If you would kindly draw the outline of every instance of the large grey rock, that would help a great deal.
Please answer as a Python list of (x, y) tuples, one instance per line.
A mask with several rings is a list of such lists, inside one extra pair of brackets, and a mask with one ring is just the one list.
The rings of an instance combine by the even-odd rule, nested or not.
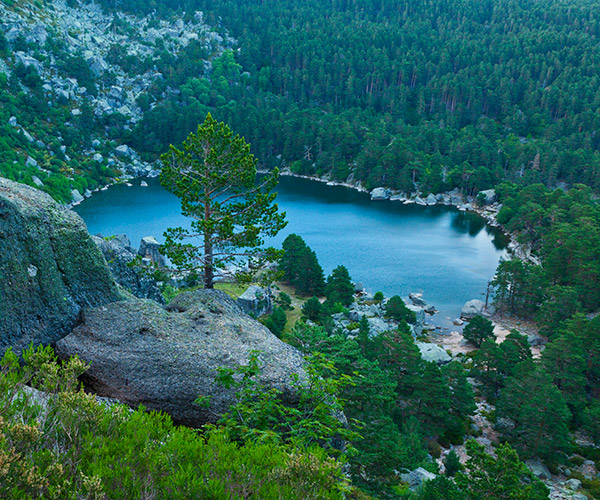
[(247, 314), (254, 317), (258, 317), (271, 312), (272, 306), (272, 302), (270, 297), (263, 288), (252, 284), (237, 300), (238, 306)]
[(436, 475), (426, 470), (420, 467), (406, 474), (401, 474), (401, 479), (407, 483), (412, 490), (416, 489), (421, 486), (423, 482), (431, 480), (436, 478)]
[(461, 311), (461, 319), (471, 319), (476, 316), (483, 314), (485, 306), (484, 302), (478, 299), (474, 299), (469, 301), (465, 303)]
[(104, 259), (88, 233), (85, 225), (78, 215), (55, 202), (46, 194), (36, 189), (0, 178), (0, 353), (12, 345), (18, 353), (30, 343), (36, 344), (51, 344), (71, 332), (82, 308), (101, 305), (120, 299), (120, 295)]
[(435, 195), (430, 193), (427, 197), (425, 201), (427, 205), (435, 205), (437, 202), (438, 201)]
[(427, 305), (429, 303), (422, 298), (422, 294), (420, 293), (409, 293), (409, 298), (414, 305), (423, 307)]
[[(224, 292), (216, 290), (199, 290), (178, 295), (168, 306), (163, 307), (153, 301), (135, 298), (83, 311), (81, 324), (71, 334), (57, 343), (57, 353), (63, 359), (76, 354), (92, 365), (83, 378), (88, 387), (99, 395), (113, 397), (134, 407), (142, 404), (149, 409), (166, 411), (179, 423), (195, 426), (214, 421), (226, 410), (233, 400), (233, 391), (225, 389), (214, 382), (218, 367), (234, 368), (247, 363), (252, 352), (257, 350), (263, 369), (259, 378), (265, 385), (280, 388), (288, 397), (294, 397), (290, 381), (294, 372), (304, 377), (302, 353), (282, 342), (265, 327), (245, 314)], [(193, 403), (198, 396), (208, 396), (211, 401), (209, 410)]]
[(394, 327), (389, 325), (386, 321), (378, 317), (367, 318), (371, 333), (377, 334), (394, 329)]
[(487, 205), (492, 204), (496, 201), (497, 201), (497, 198), (496, 193), (494, 189), (487, 189), (489, 190), (484, 190), (479, 192), (478, 197), (482, 199), (483, 203)]
[(531, 459), (524, 462), (530, 469), (534, 476), (541, 479), (545, 479), (550, 480), (551, 478), (551, 474), (547, 466), (542, 463), (539, 459)]
[(33, 158), (29, 156), (27, 156), (25, 164), (29, 167), (33, 167), (37, 168), (39, 166), (37, 161)]
[(77, 189), (72, 189), (74, 190), (71, 190), (72, 199), (74, 203), (79, 203), (85, 199)]
[(419, 327), (423, 327), (425, 320), (425, 312), (423, 308), (412, 304), (406, 304), (407, 308), (415, 313), (416, 319), (415, 325)]
[(140, 244), (139, 248), (138, 253), (143, 259), (148, 259), (152, 262), (162, 267), (165, 267), (165, 263), (164, 256), (160, 252), (160, 245), (156, 239), (152, 236), (147, 236), (142, 238)]
[(534, 334), (532, 334), (527, 336), (527, 340), (530, 346), (540, 346), (545, 344), (545, 340), (540, 337)]
[(453, 190), (448, 193), (448, 194), (450, 198), (450, 203), (455, 206), (461, 205), (464, 201), (464, 199), (462, 193), (458, 188), (454, 188)]
[(442, 348), (435, 344), (424, 342), (416, 342), (415, 344), (418, 348), (424, 361), (433, 362), (439, 364), (444, 364), (448, 363), (452, 361), (452, 357)]
[(97, 236), (93, 236), (94, 241), (103, 254), (114, 277), (117, 282), (136, 297), (152, 299), (160, 303), (164, 303), (164, 299), (156, 282), (148, 273), (147, 269), (132, 264), (136, 257), (135, 249), (131, 248), (129, 241), (125, 235), (118, 235), (117, 237), (106, 239)]
[(385, 200), (389, 198), (389, 193), (387, 189), (382, 187), (374, 188), (371, 192), (371, 200)]
[(42, 64), (36, 59), (20, 51), (14, 53), (17, 63), (22, 63), (26, 67), (33, 66), (38, 73), (41, 73), (42, 69)]
[(86, 60), (89, 66), (91, 71), (97, 76), (102, 74), (110, 68), (103, 58), (99, 56), (94, 56)]

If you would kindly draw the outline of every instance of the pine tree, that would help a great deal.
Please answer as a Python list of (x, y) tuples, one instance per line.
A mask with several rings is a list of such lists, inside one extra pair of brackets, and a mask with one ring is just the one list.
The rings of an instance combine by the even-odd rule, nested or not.
[(533, 477), (531, 472), (525, 464), (521, 462), (515, 450), (509, 444), (503, 444), (496, 448), (496, 457), (486, 454), (484, 446), (473, 440), (468, 440), (466, 446), (469, 457), (465, 465), (465, 470), (456, 474), (456, 483), (462, 491), (464, 500), (501, 499), (528, 500), (548, 500), (548, 490), (543, 483)]
[(401, 321), (405, 321), (414, 324), (416, 321), (416, 316), (415, 312), (410, 310), (406, 305), (402, 298), (397, 295), (394, 295), (387, 301), (385, 311), (385, 316)]
[(345, 306), (350, 305), (354, 300), (354, 287), (352, 284), (350, 276), (346, 267), (341, 265), (334, 269), (332, 273), (327, 279), (326, 292), (327, 300), (331, 303), (340, 303)]
[(310, 249), (301, 237), (295, 234), (290, 234), (284, 241), (282, 246), (284, 253), (280, 261), (279, 268), (283, 273), (283, 278), (291, 283), (300, 294), (313, 294), (320, 295), (324, 292), (325, 286), (323, 271), (319, 263), (315, 252)]
[(470, 320), (463, 330), (463, 335), (465, 339), (473, 343), (476, 347), (480, 347), (483, 342), (484, 341), (489, 338), (494, 338), (494, 328), (492, 322), (482, 316), (478, 315)]
[(322, 306), (317, 297), (313, 296), (306, 301), (302, 307), (302, 312), (306, 317), (312, 321), (318, 321), (319, 317), (321, 313)]
[[(161, 184), (181, 199), (182, 214), (192, 218), (191, 229), (171, 228), (165, 232), (164, 252), (179, 270), (204, 272), (204, 287), (212, 288), (216, 271), (244, 256), (269, 260), (277, 256), (274, 250), (261, 248), (263, 237), (276, 235), (285, 225), (285, 214), (279, 214), (275, 202), (276, 194), (270, 192), (277, 184), (278, 170), (256, 184), (256, 160), (250, 152), (250, 146), (238, 135), (234, 136), (230, 128), (224, 123), (219, 123), (208, 114), (203, 124), (198, 126), (196, 133), (190, 133), (181, 150), (171, 146), (170, 151), (162, 156)], [(199, 237), (203, 242), (199, 248), (188, 242), (190, 237)]]
[(571, 414), (559, 389), (553, 385), (551, 377), (540, 367), (536, 367), (531, 363), (521, 365), (514, 376), (508, 379), (498, 402), (497, 411), (499, 416), (511, 419), (515, 424), (514, 429), (507, 431), (506, 436), (523, 457), (539, 456), (543, 458), (551, 458), (559, 451), (568, 451), (570, 447), (568, 424)]

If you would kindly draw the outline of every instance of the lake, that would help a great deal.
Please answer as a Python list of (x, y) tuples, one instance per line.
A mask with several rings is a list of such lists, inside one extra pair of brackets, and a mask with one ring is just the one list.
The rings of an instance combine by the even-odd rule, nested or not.
[[(396, 201), (371, 201), (368, 194), (340, 186), (329, 186), (321, 182), (282, 176), (277, 188), (279, 208), (287, 213), (288, 226), (270, 243), (279, 247), (289, 233), (298, 233), (316, 253), (326, 275), (341, 263), (347, 267), (353, 280), (362, 283), (369, 292), (382, 291), (386, 296), (399, 295), (405, 297), (411, 292), (422, 292), (425, 299), (440, 311), (432, 319), (437, 324), (449, 327), (451, 319), (457, 317), (463, 304), (470, 299), (484, 299), (488, 282), (494, 274), (499, 260), (506, 256), (507, 240), (501, 232), (486, 225), (484, 219), (474, 214), (461, 212), (452, 207), (406, 205)], [(148, 187), (140, 187), (140, 180), (135, 180), (131, 187), (121, 184), (96, 193), (76, 207), (75, 211), (83, 218), (92, 234), (126, 234), (137, 247), (142, 237), (152, 235), (162, 242), (165, 228), (187, 225), (187, 219), (181, 215), (178, 198), (163, 189), (157, 179), (147, 179)]]

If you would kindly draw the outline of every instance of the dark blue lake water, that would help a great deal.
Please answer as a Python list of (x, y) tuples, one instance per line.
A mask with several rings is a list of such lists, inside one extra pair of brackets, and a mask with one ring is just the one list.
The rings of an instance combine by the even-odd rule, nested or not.
[[(380, 290), (387, 296), (397, 294), (405, 297), (410, 292), (423, 292), (425, 298), (440, 311), (433, 319), (436, 323), (449, 325), (448, 319), (457, 317), (463, 304), (474, 298), (484, 299), (488, 280), (493, 276), (500, 258), (506, 255), (506, 239), (501, 233), (487, 226), (479, 215), (463, 213), (451, 207), (404, 205), (399, 202), (371, 201), (369, 195), (346, 188), (303, 179), (281, 177), (278, 189), (279, 208), (287, 213), (288, 225), (271, 243), (278, 246), (289, 233), (298, 233), (316, 253), (326, 274), (342, 263), (348, 268), (353, 280), (362, 282), (367, 289), (373, 292)], [(163, 242), (162, 232), (168, 227), (187, 225), (187, 220), (180, 214), (179, 200), (161, 187), (157, 179), (148, 179), (149, 187), (139, 187), (140, 180), (134, 181), (134, 186), (117, 185), (96, 193), (74, 209), (85, 221), (91, 233), (106, 235), (126, 233), (136, 247), (143, 236), (152, 235)]]

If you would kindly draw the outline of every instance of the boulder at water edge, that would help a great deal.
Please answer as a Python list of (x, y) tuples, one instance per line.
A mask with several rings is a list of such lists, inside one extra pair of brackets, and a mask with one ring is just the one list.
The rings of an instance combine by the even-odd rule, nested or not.
[(389, 191), (383, 187), (379, 187), (372, 190), (370, 196), (371, 196), (371, 200), (385, 200), (389, 198)]
[[(134, 407), (142, 404), (149, 409), (166, 411), (179, 423), (196, 426), (215, 421), (233, 401), (233, 392), (214, 383), (218, 367), (234, 368), (247, 363), (252, 352), (257, 350), (263, 367), (260, 379), (266, 386), (279, 388), (291, 398), (293, 393), (290, 383), (292, 374), (296, 373), (303, 377), (303, 357), (299, 351), (279, 340), (264, 326), (244, 313), (224, 292), (217, 290), (199, 290), (178, 295), (168, 306), (161, 306), (153, 301), (135, 298), (83, 311), (81, 324), (71, 334), (57, 343), (57, 353), (62, 359), (77, 354), (92, 365), (83, 377), (89, 388), (101, 396), (113, 397)], [(200, 396), (209, 396), (211, 404), (209, 410), (193, 403)]]
[(84, 223), (76, 213), (57, 203), (48, 195), (36, 189), (0, 178), (0, 354), (12, 345), (18, 353), (31, 342), (35, 345), (53, 343), (72, 331), (82, 307), (92, 307), (119, 300), (121, 296), (102, 255), (91, 238)]
[(469, 301), (465, 303), (461, 311), (461, 319), (471, 319), (478, 315), (482, 315), (485, 308), (485, 304), (480, 300), (475, 299)]

